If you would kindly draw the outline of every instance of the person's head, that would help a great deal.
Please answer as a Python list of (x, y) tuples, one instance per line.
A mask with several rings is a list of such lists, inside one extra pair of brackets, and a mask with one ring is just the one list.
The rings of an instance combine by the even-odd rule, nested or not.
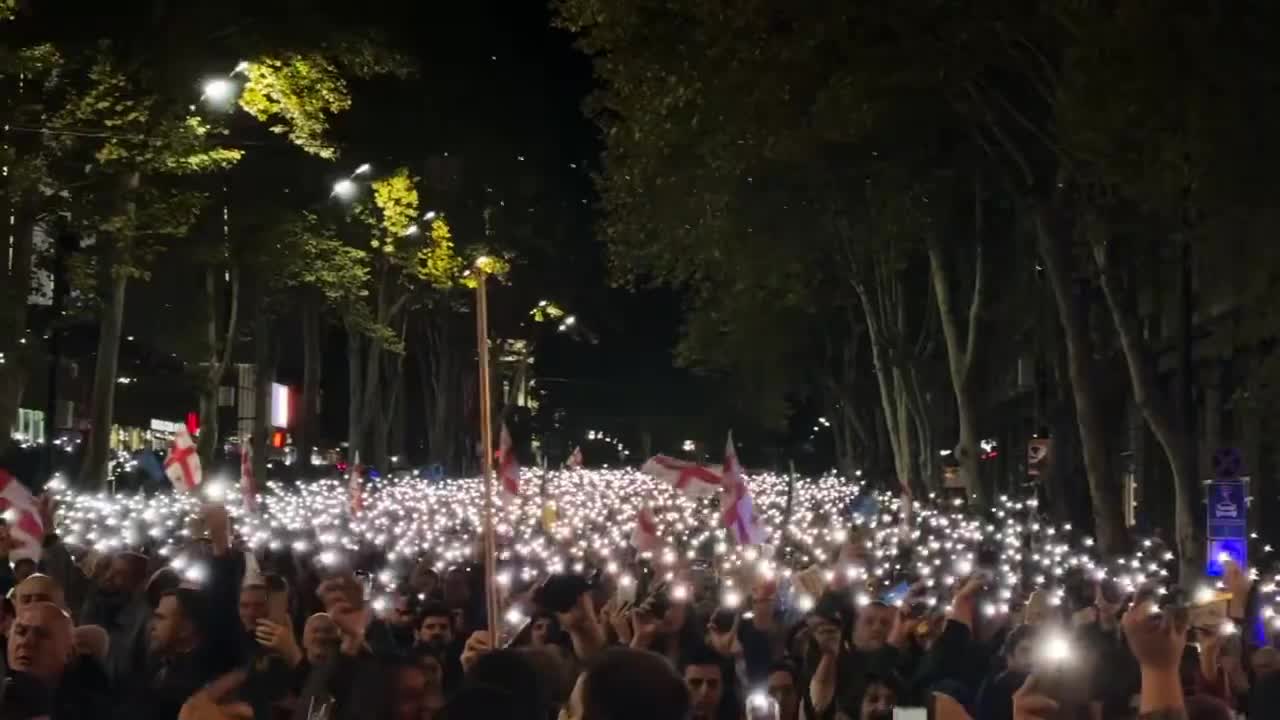
[(265, 584), (253, 584), (243, 587), (240, 592), (238, 607), (240, 620), (245, 631), (250, 633), (254, 632), (258, 621), (267, 619), (269, 615), (269, 591)]
[(470, 575), (464, 567), (454, 567), (447, 572), (443, 585), (443, 596), (444, 602), (448, 607), (455, 608), (464, 606), (471, 600), (471, 580)]
[(107, 568), (100, 585), (103, 592), (110, 594), (119, 594), (135, 592), (141, 587), (145, 579), (147, 562), (145, 557), (134, 553), (118, 553), (111, 556), (107, 563)]
[(547, 671), (546, 657), (521, 650), (503, 649), (485, 654), (479, 658), (467, 673), (466, 682), (502, 688), (528, 713), (527, 717), (536, 718), (546, 717), (563, 701), (555, 679)]
[(410, 597), (402, 593), (397, 593), (393, 598), (387, 613), (387, 622), (394, 627), (406, 629), (411, 632), (413, 627), (414, 619), (413, 608)]
[(7, 655), (9, 668), (29, 675), (49, 685), (56, 685), (74, 654), (72, 622), (65, 612), (50, 602), (34, 602), (19, 608), (8, 638)]
[(871, 652), (883, 648), (893, 627), (895, 612), (894, 608), (879, 602), (874, 602), (859, 608), (856, 614), (853, 636), (853, 645), (858, 651)]
[(751, 598), (751, 609), (755, 616), (760, 617), (771, 616), (775, 610), (776, 604), (777, 582), (770, 580), (758, 582), (752, 589)]
[(798, 671), (794, 666), (788, 663), (778, 663), (771, 667), (767, 679), (767, 693), (777, 702), (780, 712), (780, 720), (794, 720), (798, 717), (800, 696), (799, 691), (800, 684)]
[(891, 720), (894, 708), (897, 702), (898, 695), (896, 683), (886, 678), (878, 677), (871, 677), (866, 683), (861, 701), (860, 720)]
[(542, 647), (550, 643), (554, 627), (554, 619), (549, 615), (545, 614), (541, 614), (534, 617), (530, 624), (530, 629), (529, 644), (534, 647)]
[(82, 625), (74, 628), (73, 639), (73, 644), (76, 654), (92, 657), (104, 662), (108, 654), (110, 643), (110, 638), (107, 632), (101, 625)]
[(304, 652), (309, 663), (313, 666), (319, 666), (336, 655), (340, 642), (339, 631), (331, 616), (325, 613), (316, 613), (308, 618), (303, 628), (302, 643)]
[(578, 679), (562, 716), (563, 720), (648, 720), (652, 718), (686, 718), (689, 712), (689, 693), (684, 681), (673, 670), (665, 659), (653, 653), (625, 648), (613, 648), (602, 652)]
[(1034, 658), (1035, 644), (1038, 634), (1037, 626), (1024, 624), (1013, 629), (1007, 637), (1004, 644), (1002, 653), (1008, 669), (1017, 672), (1026, 674), (1031, 672)]
[(419, 720), (423, 717), (426, 704), (428, 679), (425, 669), (420, 663), (406, 659), (392, 663), (390, 668), (392, 684), (392, 708), (394, 720)]
[(19, 582), (15, 588), (13, 598), (15, 607), (20, 611), (24, 606), (35, 603), (51, 603), (59, 607), (65, 607), (65, 599), (62, 587), (52, 578), (43, 574), (31, 574), (25, 579)]
[(162, 656), (172, 656), (193, 650), (199, 644), (199, 618), (203, 617), (204, 597), (199, 591), (189, 588), (180, 588), (164, 593), (153, 613), (149, 634), (149, 649), (154, 654)]
[(690, 698), (692, 720), (715, 720), (719, 715), (721, 704), (726, 698), (730, 676), (720, 655), (709, 648), (701, 647), (695, 649), (684, 659), (682, 673)]
[(166, 566), (155, 571), (148, 579), (145, 585), (144, 590), (148, 603), (148, 607), (153, 608), (157, 606), (162, 596), (167, 592), (178, 588), (181, 584), (181, 578), (172, 568)]
[(439, 650), (443, 649), (453, 640), (452, 625), (452, 618), (449, 609), (441, 605), (431, 605), (424, 609), (418, 631), (418, 643), (423, 646)]
[(439, 575), (427, 561), (423, 560), (416, 565), (411, 575), (409, 583), (412, 591), (418, 594), (429, 596), (437, 591), (440, 585)]
[(36, 573), (37, 567), (35, 560), (29, 557), (22, 557), (12, 560), (12, 567), (15, 580), (21, 582)]

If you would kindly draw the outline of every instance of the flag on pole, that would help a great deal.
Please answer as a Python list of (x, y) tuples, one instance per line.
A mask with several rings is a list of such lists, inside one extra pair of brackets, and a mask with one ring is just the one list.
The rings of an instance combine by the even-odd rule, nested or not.
[(4, 470), (0, 468), (0, 516), (4, 519), (10, 537), (14, 542), (15, 550), (21, 549), (30, 556), (34, 551), (34, 557), (38, 559), (45, 530), (43, 526), (36, 500), (26, 486)]
[(501, 484), (503, 495), (509, 500), (516, 498), (520, 492), (520, 467), (512, 445), (511, 437), (504, 422), (501, 427), (498, 457), (498, 474)]
[(765, 539), (765, 533), (754, 513), (752, 498), (746, 479), (742, 472), (730, 432), (726, 442), (722, 480), (721, 507), (723, 525), (729, 529), (737, 543), (743, 545), (762, 544)]
[(567, 464), (570, 469), (580, 469), (583, 465), (583, 454), (580, 446), (575, 446), (568, 460)]
[(245, 507), (250, 510), (256, 510), (257, 503), (256, 498), (257, 490), (256, 481), (253, 470), (252, 450), (249, 438), (245, 438), (241, 444), (241, 460), (240, 467), (241, 475), (240, 479), (243, 499)]
[(202, 483), (202, 473), (200, 461), (195, 445), (189, 432), (185, 427), (179, 427), (171, 444), (170, 451), (164, 462), (164, 471), (176, 490), (183, 492), (191, 492)]
[(631, 545), (641, 552), (656, 550), (660, 543), (655, 515), (647, 504), (637, 513), (636, 524), (630, 539)]
[(694, 463), (673, 458), (663, 455), (657, 455), (645, 462), (641, 470), (657, 479), (668, 483), (683, 494), (694, 497), (708, 497), (714, 495), (722, 485), (722, 477), (711, 469)]

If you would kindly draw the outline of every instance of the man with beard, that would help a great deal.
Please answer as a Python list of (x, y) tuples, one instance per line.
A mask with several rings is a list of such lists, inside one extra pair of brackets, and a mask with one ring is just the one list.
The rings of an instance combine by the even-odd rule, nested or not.
[(123, 678), (126, 716), (172, 720), (188, 697), (209, 682), (232, 668), (242, 655), (242, 629), (237, 612), (237, 601), (242, 569), (242, 556), (230, 550), (230, 521), (226, 509), (220, 506), (211, 506), (204, 509), (204, 521), (212, 539), (213, 557), (209, 559), (208, 582), (200, 588), (180, 587), (163, 593), (152, 617), (145, 670)]
[(460, 662), (462, 649), (454, 640), (451, 611), (442, 604), (428, 605), (422, 612), (417, 635), (417, 649), (422, 653), (426, 653), (435, 657), (441, 665), (443, 685), (446, 694), (450, 694), (461, 685), (463, 678), (463, 669)]
[(403, 593), (395, 593), (389, 603), (367, 629), (366, 639), (375, 655), (384, 656), (406, 656), (417, 643), (415, 619), (411, 600), (409, 596)]

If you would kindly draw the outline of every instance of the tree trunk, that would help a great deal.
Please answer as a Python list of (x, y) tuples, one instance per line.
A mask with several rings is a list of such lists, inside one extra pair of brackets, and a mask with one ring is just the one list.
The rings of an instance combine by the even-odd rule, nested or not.
[(978, 448), (978, 404), (976, 400), (974, 384), (978, 331), (984, 299), (984, 265), (982, 247), (985, 230), (983, 221), (982, 188), (981, 181), (975, 184), (975, 250), (973, 287), (968, 309), (966, 328), (963, 335), (953, 307), (951, 271), (940, 239), (933, 233), (927, 237), (927, 250), (935, 297), (947, 353), (949, 372), (956, 402), (958, 426), (958, 440), (953, 454), (959, 464), (959, 475), (965, 487), (981, 506), (988, 506), (991, 499), (980, 479)]
[(1103, 553), (1110, 556), (1118, 555), (1127, 548), (1128, 542), (1121, 499), (1123, 494), (1112, 468), (1107, 448), (1104, 418), (1098, 386), (1094, 381), (1091, 343), (1084, 310), (1073, 289), (1074, 283), (1070, 254), (1064, 240), (1043, 212), (1036, 220), (1036, 234), (1040, 256), (1053, 294), (1064, 336), (1068, 375), (1071, 385), (1084, 464), (1089, 487), (1097, 540)]
[(266, 308), (265, 282), (260, 282), (259, 302), (254, 317), (254, 353), (255, 373), (254, 416), (251, 433), (253, 473), (260, 489), (265, 487), (267, 479), (267, 465), (269, 441), (268, 437), (271, 425), (272, 385), (275, 375), (275, 355), (270, 316)]
[(101, 490), (106, 488), (111, 433), (114, 417), (114, 396), (117, 378), (119, 346), (121, 337), (127, 285), (127, 276), (122, 272), (114, 272), (104, 267), (104, 275), (109, 276), (110, 290), (101, 312), (91, 408), (91, 429), (81, 470), (80, 485), (87, 490)]
[(298, 450), (298, 461), (300, 468), (304, 470), (311, 467), (311, 451), (315, 443), (315, 431), (323, 369), (323, 354), (322, 347), (323, 325), (318, 304), (314, 302), (307, 302), (302, 309), (303, 375), (303, 383), (296, 423), (296, 431), (294, 436), (295, 446)]
[(219, 395), (226, 369), (230, 362), (237, 327), (240, 287), (238, 271), (232, 270), (230, 274), (230, 305), (224, 336), (219, 333), (220, 306), (217, 290), (216, 266), (208, 265), (205, 272), (205, 287), (208, 316), (207, 324), (208, 366), (204, 379), (200, 401), (200, 426), (198, 449), (202, 462), (207, 467), (212, 467), (215, 459), (214, 455), (220, 439), (219, 414)]
[(1119, 286), (1110, 254), (1109, 240), (1105, 236), (1092, 239), (1092, 248), (1099, 273), (1100, 283), (1116, 328), (1127, 365), (1136, 403), (1166, 455), (1175, 485), (1175, 533), (1182, 573), (1180, 578), (1184, 584), (1199, 576), (1203, 567), (1205, 548), (1200, 527), (1195, 518), (1198, 490), (1195, 439), (1173, 403), (1161, 393), (1154, 365), (1143, 344), (1137, 313), (1132, 301)]
[(363, 407), (364, 403), (363, 382), (363, 337), (349, 323), (346, 329), (347, 339), (349, 396), (348, 411), (348, 436), (347, 461), (354, 464), (357, 460), (363, 444)]
[(34, 224), (27, 199), (24, 194), (21, 207), (8, 206), (3, 218), (5, 225), (11, 216), (15, 222), (7, 228), (12, 241), (12, 261), (6, 258), (0, 276), (5, 281), (0, 290), (0, 453), (4, 452), (10, 443), (26, 382), (27, 356), (31, 350), (30, 343), (23, 343), (27, 329), (27, 307), (31, 281), (32, 251)]
[(905, 490), (911, 487), (911, 470), (912, 460), (909, 450), (909, 438), (905, 437), (907, 426), (904, 397), (899, 383), (895, 383), (893, 370), (887, 356), (889, 352), (870, 292), (863, 283), (858, 283), (856, 287), (866, 315), (872, 351), (873, 366), (879, 387), (888, 439), (892, 453), (894, 469), (900, 486)]

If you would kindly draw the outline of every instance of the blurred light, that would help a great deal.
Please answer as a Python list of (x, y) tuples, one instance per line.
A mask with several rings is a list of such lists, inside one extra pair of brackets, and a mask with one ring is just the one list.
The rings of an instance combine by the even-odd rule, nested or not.
[(350, 201), (356, 197), (358, 190), (358, 186), (354, 181), (348, 178), (343, 178), (334, 183), (331, 195), (345, 201)]
[(235, 98), (238, 91), (238, 87), (235, 82), (227, 78), (215, 78), (204, 83), (202, 99), (216, 106), (229, 106)]

